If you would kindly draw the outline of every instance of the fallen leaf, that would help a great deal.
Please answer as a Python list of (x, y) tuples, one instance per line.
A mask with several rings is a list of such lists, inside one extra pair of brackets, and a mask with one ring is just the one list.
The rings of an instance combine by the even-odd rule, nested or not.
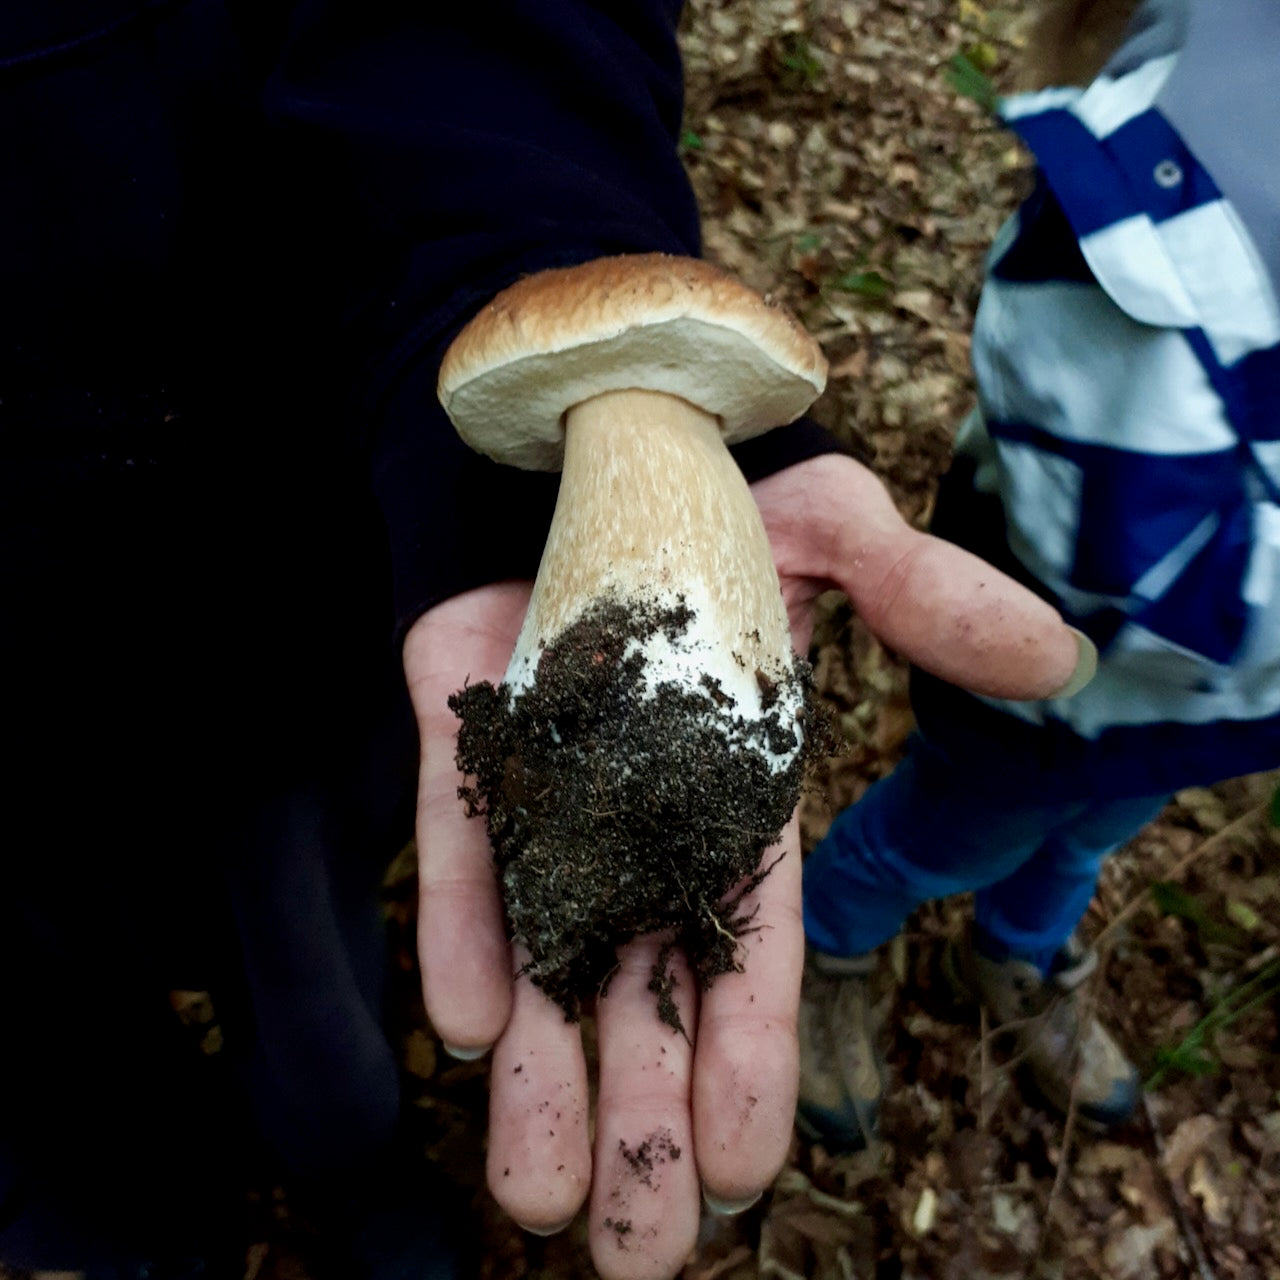
[(1203, 1154), (1196, 1157), (1192, 1165), (1188, 1188), (1201, 1203), (1206, 1216), (1215, 1226), (1225, 1227), (1231, 1224), (1231, 1198), (1229, 1188), (1224, 1185), (1224, 1181), (1212, 1157)]
[(830, 367), (828, 376), (833, 379), (850, 378), (861, 378), (866, 374), (868, 363), (868, 354), (865, 348), (858, 348), (845, 358)]
[(1175, 798), (1178, 804), (1190, 811), (1199, 826), (1207, 833), (1217, 832), (1228, 824), (1229, 818), (1222, 798), (1212, 790), (1205, 788), (1188, 788), (1176, 793)]
[(436, 1049), (433, 1041), (423, 1030), (413, 1030), (407, 1038), (404, 1050), (404, 1061), (406, 1069), (417, 1078), (425, 1080), (431, 1078), (436, 1071), (437, 1063)]
[(1200, 1114), (1188, 1118), (1180, 1123), (1166, 1141), (1162, 1162), (1166, 1173), (1172, 1182), (1181, 1182), (1194, 1161), (1220, 1132), (1222, 1128), (1222, 1122), (1212, 1115)]
[(1249, 905), (1241, 901), (1231, 900), (1226, 903), (1226, 913), (1233, 923), (1248, 932), (1254, 932), (1260, 928), (1262, 922), (1260, 917)]
[(683, 1273), (683, 1280), (715, 1280), (753, 1257), (753, 1250), (743, 1244), (734, 1248), (725, 1256), (713, 1262), (702, 1265), (692, 1264), (686, 1267)]
[(1173, 1244), (1176, 1239), (1176, 1230), (1172, 1219), (1167, 1218), (1150, 1226), (1132, 1225), (1108, 1242), (1103, 1252), (1108, 1280), (1125, 1280), (1130, 1277), (1153, 1275), (1156, 1270), (1153, 1256), (1156, 1248)]
[(211, 996), (207, 991), (173, 990), (168, 993), (169, 1003), (183, 1025), (189, 1028), (202, 1028), (214, 1022), (216, 1017)]
[(992, 1198), (993, 1220), (998, 1231), (1015, 1238), (1020, 1236), (1023, 1232), (1035, 1219), (1035, 1209), (1024, 1200), (1017, 1199), (1005, 1192), (996, 1192)]
[(936, 1220), (938, 1204), (938, 1197), (933, 1188), (926, 1186), (919, 1197), (911, 1222), (911, 1229), (914, 1235), (921, 1237), (926, 1235), (933, 1229)]
[(940, 301), (936, 294), (929, 290), (918, 289), (914, 290), (901, 290), (893, 294), (891, 301), (895, 307), (931, 322), (937, 319)]

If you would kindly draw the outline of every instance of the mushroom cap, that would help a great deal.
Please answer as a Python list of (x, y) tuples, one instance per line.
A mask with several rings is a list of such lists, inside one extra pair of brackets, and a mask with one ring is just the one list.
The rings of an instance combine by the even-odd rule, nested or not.
[(459, 433), (472, 448), (501, 462), (533, 470), (557, 470), (562, 463), (564, 415), (577, 404), (608, 391), (649, 390), (670, 393), (719, 418), (725, 443), (734, 443), (794, 420), (808, 408), (825, 386), (827, 364), (818, 344), (785, 309), (701, 260), (650, 253), (604, 258), (574, 267), (545, 271), (523, 279), (498, 295), (459, 334), (444, 357), (438, 382), (438, 397)]

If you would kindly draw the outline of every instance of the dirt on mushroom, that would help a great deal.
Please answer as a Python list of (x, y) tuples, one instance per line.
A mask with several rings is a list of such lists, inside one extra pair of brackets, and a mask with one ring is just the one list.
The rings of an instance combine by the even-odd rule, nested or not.
[(620, 946), (643, 933), (667, 936), (650, 982), (662, 1020), (682, 1031), (668, 965), (672, 947), (682, 948), (700, 985), (738, 967), (738, 940), (754, 923), (742, 900), (771, 870), (761, 857), (777, 839), (796, 805), (813, 738), (809, 665), (797, 657), (780, 681), (795, 683), (799, 698), (779, 697), (779, 673), (759, 673), (764, 715), (747, 716), (713, 678), (696, 686), (651, 680), (643, 644), (660, 631), (675, 641), (694, 619), (686, 603), (597, 601), (540, 653), (534, 682), (514, 697), (506, 684), (471, 684), (449, 700), (460, 721), (457, 760), (470, 781), (460, 792), (471, 813), (484, 815), (499, 876), (510, 936), (528, 948), (527, 975), (572, 1018), (610, 983)]

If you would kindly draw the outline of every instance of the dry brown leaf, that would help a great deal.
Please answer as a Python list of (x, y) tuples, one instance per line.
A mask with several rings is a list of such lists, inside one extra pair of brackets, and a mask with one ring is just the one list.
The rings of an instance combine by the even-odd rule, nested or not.
[(722, 1258), (703, 1264), (694, 1261), (686, 1266), (683, 1273), (683, 1280), (715, 1280), (750, 1260), (754, 1255), (754, 1251), (746, 1245), (738, 1245)]
[(788, 1206), (798, 1202), (801, 1197), (813, 1205), (844, 1218), (854, 1218), (863, 1216), (864, 1210), (860, 1202), (835, 1196), (821, 1190), (813, 1185), (798, 1169), (788, 1168), (781, 1173), (775, 1183), (775, 1187), (779, 1192), (795, 1197), (784, 1201)]
[(1260, 1126), (1273, 1145), (1280, 1149), (1280, 1110), (1270, 1112), (1259, 1120)]
[(845, 1247), (854, 1241), (859, 1224), (853, 1220), (826, 1212), (816, 1207), (803, 1195), (774, 1202), (761, 1228), (759, 1273), (761, 1277), (776, 1276), (780, 1280), (799, 1280), (804, 1277), (817, 1276), (838, 1280), (840, 1268), (837, 1259)]
[(1220, 1060), (1226, 1066), (1234, 1070), (1250, 1071), (1259, 1067), (1272, 1050), (1267, 1047), (1244, 1035), (1237, 1034), (1232, 1030), (1225, 1030), (1218, 1033), (1215, 1039), (1215, 1049)]
[(249, 1247), (246, 1253), (245, 1272), (242, 1280), (257, 1280), (268, 1258), (270, 1251), (270, 1245), (266, 1243), (255, 1243)]
[(892, 304), (901, 310), (930, 322), (937, 320), (941, 307), (941, 301), (935, 293), (926, 289), (915, 289), (913, 290), (902, 290), (892, 294)]
[(211, 996), (208, 991), (174, 990), (168, 993), (170, 1007), (174, 1010), (183, 1026), (198, 1029), (207, 1026), (215, 1021), (216, 1016)]
[(1189, 1117), (1181, 1122), (1166, 1140), (1163, 1161), (1166, 1174), (1174, 1183), (1182, 1181), (1196, 1157), (1221, 1135), (1224, 1129), (1223, 1122), (1211, 1115), (1203, 1114)]
[(408, 883), (417, 877), (418, 865), (416, 842), (412, 840), (403, 846), (384, 875), (383, 884), (384, 890), (392, 890)]
[(921, 1192), (910, 1220), (910, 1229), (913, 1235), (920, 1237), (927, 1235), (932, 1231), (937, 1220), (938, 1198), (936, 1191), (930, 1186), (925, 1186)]
[(1078, 1174), (1093, 1175), (1100, 1173), (1118, 1173), (1122, 1175), (1129, 1175), (1137, 1165), (1147, 1159), (1142, 1151), (1120, 1143), (1105, 1141), (1099, 1141), (1088, 1144), (1075, 1161), (1074, 1168)]
[(817, 1207), (808, 1205), (798, 1205), (794, 1209), (788, 1208), (774, 1218), (775, 1229), (784, 1229), (792, 1231), (815, 1243), (838, 1245), (846, 1242), (852, 1238), (853, 1232), (848, 1220)]
[(423, 1030), (413, 1030), (406, 1039), (403, 1054), (403, 1059), (406, 1069), (417, 1078), (425, 1080), (430, 1079), (435, 1073), (437, 1065), (437, 1055), (434, 1041)]
[(1201, 1154), (1196, 1156), (1192, 1164), (1188, 1185), (1189, 1190), (1200, 1201), (1206, 1216), (1216, 1227), (1228, 1227), (1231, 1221), (1232, 1187), (1219, 1169), (1216, 1160), (1209, 1154)]
[(860, 379), (865, 376), (868, 365), (868, 354), (866, 348), (860, 347), (829, 368), (829, 377), (833, 379), (849, 378), (854, 379)]
[(1172, 1245), (1178, 1237), (1173, 1219), (1167, 1218), (1150, 1226), (1132, 1225), (1110, 1240), (1103, 1251), (1103, 1258), (1106, 1264), (1108, 1280), (1126, 1280), (1130, 1277), (1145, 1277), (1155, 1274), (1154, 1253), (1158, 1247)]

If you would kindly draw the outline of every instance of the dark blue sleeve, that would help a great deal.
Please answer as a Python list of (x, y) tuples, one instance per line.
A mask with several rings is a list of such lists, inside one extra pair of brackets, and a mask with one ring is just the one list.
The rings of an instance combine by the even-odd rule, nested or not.
[(479, 458), (459, 442), (435, 398), (436, 373), (444, 350), (463, 323), (499, 290), (526, 273), (610, 254), (657, 251), (693, 255), (699, 252), (699, 215), (676, 148), (682, 112), (682, 70), (676, 40), (679, 0), (457, 0), (448, 4), (320, 0), (298, 7), (266, 100), (273, 120), (312, 161), (318, 198), (351, 203), (348, 222), (364, 263), (350, 309), (378, 497), (389, 530), (400, 628), (435, 603), (472, 586), (534, 572), (554, 500), (557, 478), (516, 472)]

